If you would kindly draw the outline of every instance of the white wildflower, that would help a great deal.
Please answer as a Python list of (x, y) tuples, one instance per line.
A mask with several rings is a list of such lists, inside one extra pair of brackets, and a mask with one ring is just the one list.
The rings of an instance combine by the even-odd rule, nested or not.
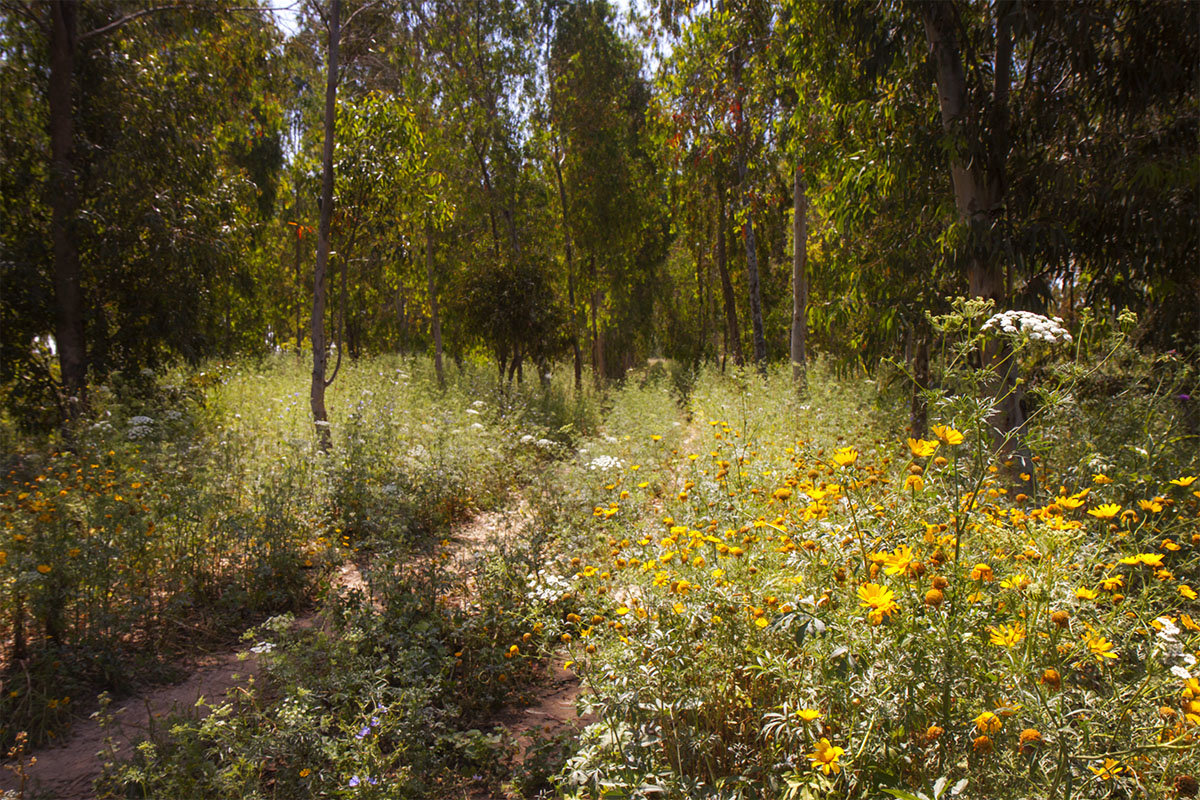
[(1032, 312), (1012, 310), (998, 313), (987, 320), (982, 327), (984, 333), (999, 333), (1016, 337), (1025, 337), (1031, 340), (1044, 341), (1051, 344), (1058, 343), (1070, 343), (1073, 339), (1063, 326), (1061, 318), (1056, 317), (1052, 319)]
[(601, 471), (606, 471), (614, 469), (621, 469), (623, 465), (622, 461), (617, 457), (606, 455), (601, 455), (593, 459), (588, 465), (588, 470)]

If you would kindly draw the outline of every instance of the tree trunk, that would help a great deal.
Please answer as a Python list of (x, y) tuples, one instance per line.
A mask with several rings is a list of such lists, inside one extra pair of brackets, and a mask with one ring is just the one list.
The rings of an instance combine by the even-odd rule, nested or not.
[(696, 253), (696, 279), (698, 326), (698, 336), (695, 363), (699, 364), (704, 359), (707, 340), (707, 324), (705, 286), (705, 278), (704, 247), (700, 247)]
[(790, 342), (790, 351), (793, 381), (799, 391), (803, 393), (806, 383), (806, 348), (808, 285), (807, 264), (807, 201), (806, 188), (801, 167), (797, 166), (794, 173), (793, 265), (792, 276), (793, 302)]
[(726, 246), (727, 221), (725, 211), (724, 194), (723, 190), (718, 192), (719, 201), (717, 235), (717, 264), (721, 281), (726, 321), (726, 339), (725, 356), (732, 354), (736, 365), (742, 366), (744, 362), (737, 317), (736, 300), (728, 268)]
[(579, 392), (582, 388), (582, 360), (575, 306), (575, 278), (572, 241), (568, 221), (565, 189), (559, 157), (554, 157), (554, 164), (559, 194), (568, 276), (568, 292), (571, 344), (573, 353), (575, 390)]
[(310, 391), (310, 404), (321, 450), (329, 450), (332, 442), (325, 403), (327, 346), (324, 325), (326, 293), (326, 273), (330, 252), (330, 234), (333, 200), (334, 175), (333, 158), (336, 123), (336, 94), (338, 79), (338, 61), (340, 38), (340, 20), (341, 0), (331, 0), (331, 9), (329, 18), (328, 65), (323, 126), (323, 161), (322, 188), (317, 253), (314, 269), (314, 295), (311, 338), (313, 351), (313, 364)]
[(494, 254), (498, 260), (501, 254), (501, 250), (495, 211), (496, 203), (489, 171), (481, 150), (472, 139), (471, 144), (479, 166), (485, 190), (489, 200), (488, 207), (489, 220), (492, 237)]
[(766, 366), (766, 355), (759, 276), (757, 246), (745, 184), (748, 171), (744, 154), (740, 158), (738, 166), (740, 180), (743, 185), (744, 202), (746, 207), (746, 220), (744, 228), (744, 239), (746, 254), (748, 281), (755, 361), (759, 371), (765, 374)]
[(435, 284), (434, 269), (433, 240), (433, 227), (430, 219), (427, 215), (425, 223), (426, 245), (426, 267), (428, 288), (431, 311), (431, 323), (434, 346), (434, 362), (439, 388), (445, 389), (445, 380), (443, 364), (443, 346), (438, 304), (438, 297)]
[[(977, 141), (962, 141), (951, 160), (951, 177), (959, 219), (969, 227), (968, 285), (971, 296), (1005, 302), (1005, 274), (992, 242), (997, 227), (1004, 221), (1005, 166), (1008, 149), (1008, 99), (1012, 65), (1011, 0), (1000, 0), (995, 7), (994, 83), (988, 120), (989, 131)], [(971, 117), (962, 56), (957, 39), (958, 13), (954, 3), (930, 2), (919, 5), (920, 13), (935, 66), (942, 124), (945, 133), (959, 137), (965, 136), (965, 122)], [(1006, 452), (1021, 448), (1012, 433), (1018, 431), (1024, 422), (1017, 385), (1016, 367), (1011, 348), (1001, 340), (991, 338), (983, 350), (983, 367), (994, 371), (984, 389), (996, 399), (995, 411), (988, 420), (1000, 434), (999, 447)], [(1031, 472), (1023, 463), (1020, 472)]]
[(397, 289), (396, 301), (397, 333), (397, 345), (399, 353), (403, 355), (407, 348), (407, 329), (406, 300), (403, 288), (403, 283)]
[[(993, 223), (1002, 212), (1003, 192), (1003, 156), (990, 151), (984, 158), (985, 142), (963, 142), (959, 151), (966, 155), (952, 157), (950, 167), (956, 206), (960, 219), (971, 228), (971, 252), (968, 267), (969, 291), (973, 297), (1003, 300), (1003, 272), (998, 262), (979, 246), (979, 238), (991, 230)], [(953, 2), (930, 2), (919, 5), (930, 49), (935, 62), (942, 124), (945, 132), (953, 136), (964, 136), (964, 124), (969, 117), (967, 88), (962, 58), (957, 39), (957, 11)], [(1008, 25), (998, 26), (997, 59), (995, 101), (1006, 99), (1011, 61), (1011, 37), (1004, 36)], [(1008, 115), (993, 111), (993, 123), (1005, 120)], [(1003, 47), (1003, 38), (1008, 38), (1008, 47)]]
[(302, 225), (297, 221), (294, 261), (294, 269), (297, 294), (296, 299), (296, 352), (297, 358), (302, 358), (302, 344), (304, 333), (302, 319), (302, 304), (303, 288), (301, 266), (301, 257)]
[(73, 94), (78, 5), (73, 2), (56, 2), (49, 5), (51, 24), (50, 49), (50, 70), (48, 90), (51, 155), (49, 190), (52, 211), (51, 228), (55, 301), (55, 345), (58, 353), (68, 417), (75, 418), (86, 403), (87, 362), (81, 270), (75, 232), (77, 190), (73, 155)]

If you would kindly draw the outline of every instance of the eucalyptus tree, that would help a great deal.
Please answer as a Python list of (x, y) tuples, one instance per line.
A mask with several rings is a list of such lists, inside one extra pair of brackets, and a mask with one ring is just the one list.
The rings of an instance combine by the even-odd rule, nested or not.
[[(41, 296), (49, 326), (22, 324), (23, 334), (53, 340), (60, 368), (45, 378), (59, 384), (70, 414), (85, 401), (89, 368), (99, 377), (115, 366), (132, 373), (172, 355), (196, 356), (246, 339), (248, 332), (238, 326), (246, 274), (240, 263), (273, 210), (277, 172), (281, 164), (277, 32), (253, 6), (232, 10), (215, 1), (134, 8), (118, 3), (34, 3), (4, 0), (4, 89), (28, 104), (4, 134), (10, 143), (23, 142), (32, 158), (5, 163), (5, 179), (16, 178), (9, 165), (30, 167), (42, 190), (17, 228), (46, 242), (44, 247), (24, 248), (19, 259), (4, 258), (50, 289)], [(27, 364), (28, 339), (13, 346), (20, 362)]]
[[(590, 319), (593, 378), (601, 382), (610, 367), (606, 362), (607, 317), (616, 320), (635, 304), (644, 308), (642, 291), (655, 256), (638, 252), (652, 239), (654, 190), (648, 179), (649, 163), (642, 139), (649, 93), (639, 75), (634, 52), (615, 29), (612, 11), (605, 0), (587, 0), (563, 6), (555, 20), (548, 67), (550, 91), (549, 117), (560, 149), (554, 165), (556, 180), (561, 179), (559, 196), (564, 226), (588, 266), (582, 276)], [(575, 285), (572, 262), (569, 286)], [(616, 333), (623, 327), (619, 324), (610, 327)]]
[(688, 155), (678, 163), (696, 181), (710, 182), (716, 198), (716, 259), (722, 286), (729, 351), (737, 362), (742, 362), (736, 303), (727, 265), (726, 231), (731, 219), (741, 233), (746, 267), (746, 288), (755, 363), (764, 368), (767, 352), (758, 245), (754, 219), (770, 204), (775, 142), (772, 137), (779, 104), (769, 88), (775, 68), (768, 55), (772, 46), (775, 8), (755, 0), (714, 3), (711, 7), (664, 8), (662, 15), (675, 43), (660, 75), (673, 132), (667, 139), (671, 150)]

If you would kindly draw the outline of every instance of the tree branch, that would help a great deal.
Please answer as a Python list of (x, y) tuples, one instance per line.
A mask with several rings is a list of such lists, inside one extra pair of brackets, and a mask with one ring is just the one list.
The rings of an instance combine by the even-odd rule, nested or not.
[[(161, 12), (188, 9), (193, 9), (201, 7), (200, 3), (184, 3), (153, 7), (128, 14), (108, 24), (79, 35), (77, 41), (82, 41), (97, 36), (103, 35), (127, 24), (141, 17)], [(270, 11), (272, 9), (253, 6), (246, 7), (226, 7), (218, 10), (227, 13), (249, 11), (257, 12)]]
[(50, 35), (50, 29), (46, 22), (38, 17), (33, 11), (32, 7), (27, 4), (13, 0), (5, 0), (5, 2), (0, 2), (0, 9), (4, 9), (16, 15), (23, 16), (37, 26), (40, 31), (47, 37)]

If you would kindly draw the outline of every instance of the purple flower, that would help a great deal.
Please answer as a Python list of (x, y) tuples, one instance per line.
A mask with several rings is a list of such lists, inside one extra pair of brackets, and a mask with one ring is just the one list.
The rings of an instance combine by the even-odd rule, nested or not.
[(380, 719), (377, 717), (372, 717), (370, 723), (371, 727), (378, 726), (380, 723)]
[(356, 734), (356, 738), (360, 740), (366, 737), (371, 731), (370, 727), (365, 726)]
[(368, 783), (373, 786), (378, 784), (378, 779), (374, 778), (368, 778)]
[(1177, 394), (1177, 399), (1181, 401), (1186, 402), (1191, 400), (1191, 396), (1187, 394)]
[(360, 784), (360, 780), (358, 776), (352, 776), (349, 782), (349, 787), (356, 787)]

